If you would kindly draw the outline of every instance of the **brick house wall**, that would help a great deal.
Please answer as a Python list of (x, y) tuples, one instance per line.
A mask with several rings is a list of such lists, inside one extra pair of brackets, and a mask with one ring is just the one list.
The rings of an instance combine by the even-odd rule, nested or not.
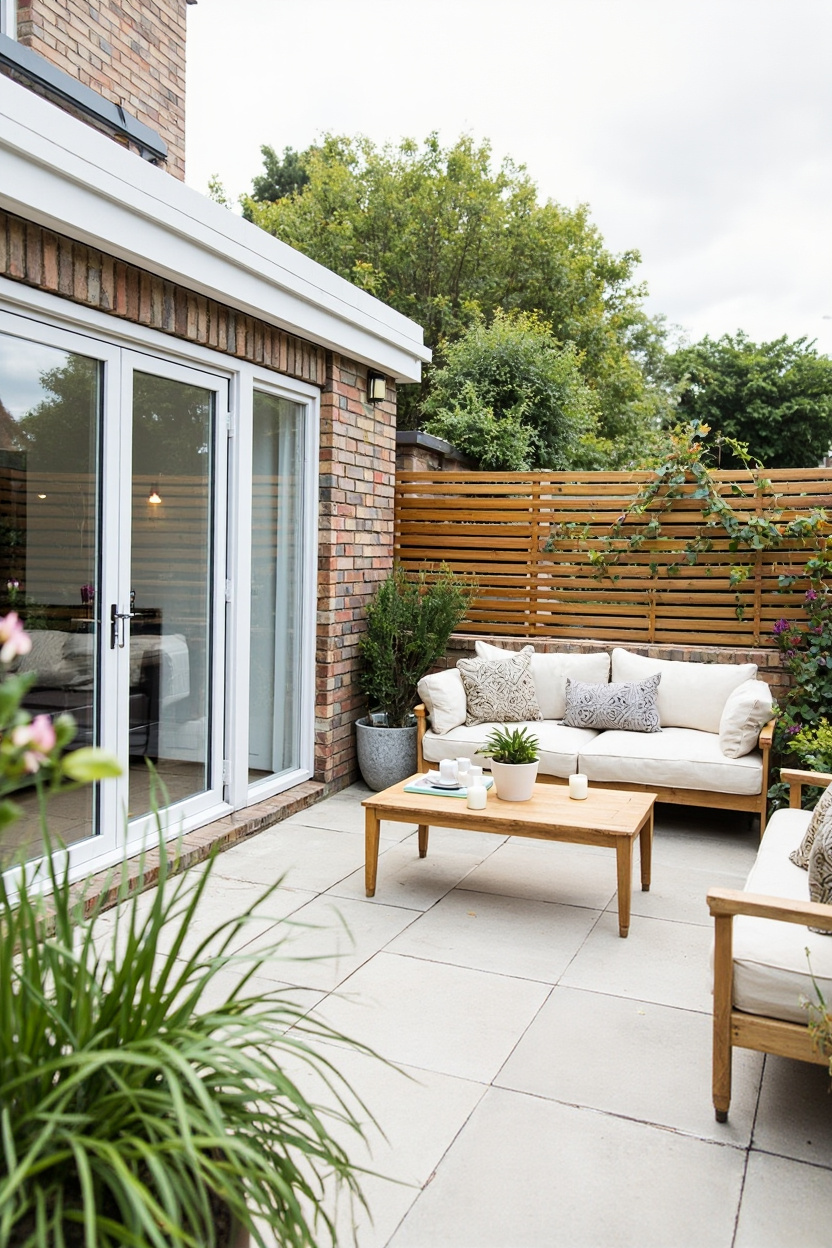
[(108, 314), (234, 356), (315, 385), (321, 390), (319, 509), (318, 615), (316, 657), (315, 778), (337, 789), (357, 778), (353, 723), (365, 711), (358, 685), (358, 642), (367, 601), (392, 565), (396, 406), (394, 383), (388, 377), (386, 401), (370, 405), (366, 399), (366, 367), (75, 241), (0, 211), (0, 275)]
[(185, 166), (185, 70), (186, 0), (17, 0), (17, 41), (43, 56), (49, 62), (116, 105), (120, 105), (158, 133), (168, 145), (167, 171), (184, 180)]

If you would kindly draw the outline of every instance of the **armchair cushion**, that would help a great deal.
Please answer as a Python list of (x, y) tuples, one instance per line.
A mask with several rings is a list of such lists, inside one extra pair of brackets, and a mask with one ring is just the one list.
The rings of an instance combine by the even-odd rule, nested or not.
[[(828, 1002), (832, 998), (832, 942), (797, 924), (738, 914), (733, 923), (734, 1008), (747, 1012), (806, 1025), (808, 1015), (800, 999), (816, 1000), (810, 970)], [(776, 812), (766, 830), (744, 890), (750, 893), (804, 902), (808, 900), (807, 878), (805, 873), (789, 861), (789, 853), (800, 841), (807, 827), (808, 812), (795, 809), (783, 809)]]

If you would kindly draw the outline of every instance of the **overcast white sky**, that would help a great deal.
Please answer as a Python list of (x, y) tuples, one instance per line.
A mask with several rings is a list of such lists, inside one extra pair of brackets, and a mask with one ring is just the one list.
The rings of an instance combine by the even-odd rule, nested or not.
[(213, 172), (236, 197), (261, 170), (260, 145), (306, 147), (325, 131), (367, 134), (378, 142), (437, 131), (448, 144), (464, 131), (491, 140), (496, 158), (508, 155), (527, 166), (542, 195), (571, 207), (585, 201), (611, 250), (639, 249), (652, 312), (663, 312), (692, 339), (744, 329), (755, 339), (806, 335), (832, 354), (832, 2), (826, 0), (403, 0), (203, 0), (188, 9), (187, 181), (204, 192)]

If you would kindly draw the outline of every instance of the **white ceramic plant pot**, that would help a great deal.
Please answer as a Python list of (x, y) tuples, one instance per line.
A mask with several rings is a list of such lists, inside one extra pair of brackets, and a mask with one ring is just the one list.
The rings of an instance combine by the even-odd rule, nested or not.
[(531, 799), (540, 761), (524, 764), (515, 764), (501, 763), (491, 760), (491, 768), (497, 797), (502, 800), (517, 802), (527, 801)]

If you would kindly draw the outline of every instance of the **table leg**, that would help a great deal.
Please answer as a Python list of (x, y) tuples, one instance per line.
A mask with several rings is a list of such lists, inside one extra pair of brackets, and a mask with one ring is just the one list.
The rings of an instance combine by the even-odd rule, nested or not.
[(380, 820), (375, 810), (365, 806), (365, 890), (367, 898), (375, 895), (377, 873), (380, 826)]
[(425, 858), (427, 853), (429, 834), (429, 825), (418, 825), (418, 836), (419, 858)]
[(619, 836), (616, 843), (618, 898), (619, 934), (622, 938), (627, 937), (630, 923), (632, 876), (632, 839), (629, 835)]
[(642, 891), (649, 891), (651, 882), (652, 845), (653, 837), (653, 808), (651, 808), (649, 816), (639, 833), (639, 844), (641, 879)]

